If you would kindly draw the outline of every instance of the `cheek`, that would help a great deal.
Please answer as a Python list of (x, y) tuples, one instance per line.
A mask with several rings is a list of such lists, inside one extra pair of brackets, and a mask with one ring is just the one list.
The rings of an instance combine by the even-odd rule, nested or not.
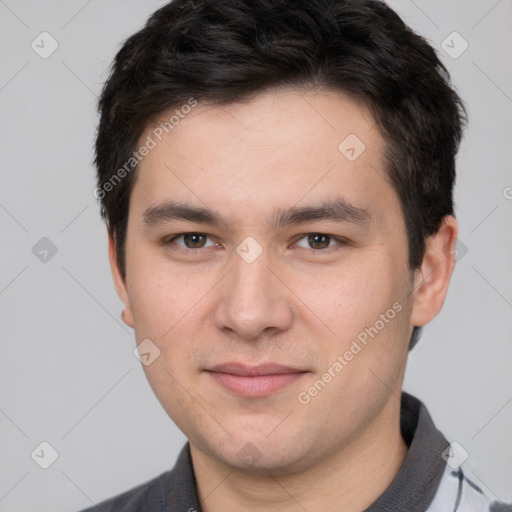
[(354, 335), (369, 323), (374, 321), (393, 304), (393, 282), (387, 280), (382, 268), (377, 272), (368, 264), (366, 267), (347, 266), (342, 269), (323, 269), (310, 276), (296, 275), (294, 290), (303, 303), (323, 321), (341, 339), (349, 338)]
[(138, 281), (134, 285), (131, 291), (131, 302), (136, 329), (142, 336), (153, 338), (157, 343), (162, 342), (168, 337), (175, 327), (189, 317), (188, 313), (199, 300), (200, 289), (194, 289), (179, 279), (166, 278), (155, 273), (144, 278), (140, 276)]
[[(367, 365), (377, 362), (381, 367), (384, 360), (391, 366), (386, 371), (395, 367), (406, 351), (410, 310), (410, 301), (407, 296), (408, 289), (405, 272), (399, 277), (390, 261), (386, 263), (385, 258), (380, 258), (375, 264), (334, 273), (328, 279), (316, 280), (317, 286), (314, 293), (311, 287), (302, 287), (300, 292), (304, 302), (319, 317), (326, 328), (321, 329), (328, 334), (321, 345), (325, 358), (329, 361), (334, 361), (338, 355), (350, 350), (358, 350), (352, 345), (355, 341), (362, 349), (355, 359)], [(321, 283), (321, 291), (317, 287)]]
[(198, 286), (192, 287), (190, 280), (186, 278), (184, 273), (171, 268), (168, 264), (153, 257), (150, 252), (133, 248), (130, 257), (128, 271), (133, 270), (132, 277), (128, 291), (136, 328), (137, 337), (147, 337), (157, 342), (162, 339), (170, 329), (182, 319), (190, 309), (198, 293)]
[[(180, 393), (180, 383), (186, 383), (191, 377), (191, 369), (197, 366), (195, 359), (202, 338), (201, 332), (206, 324), (202, 318), (201, 299), (211, 287), (204, 283), (200, 284), (192, 281), (179, 272), (172, 272), (154, 265), (144, 265), (139, 261), (139, 273), (130, 290), (130, 298), (135, 324), (135, 333), (138, 344), (145, 339), (149, 339), (158, 347), (159, 355), (150, 365), (142, 367), (154, 392), (166, 410), (181, 410), (188, 407), (183, 402), (187, 401), (186, 393)], [(169, 389), (176, 392), (169, 393)]]

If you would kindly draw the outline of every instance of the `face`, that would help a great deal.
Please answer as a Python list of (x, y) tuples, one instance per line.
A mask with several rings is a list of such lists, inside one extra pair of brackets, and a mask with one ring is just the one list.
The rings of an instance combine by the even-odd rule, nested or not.
[(344, 447), (380, 417), (400, 390), (412, 326), (413, 284), (409, 270), (406, 231), (398, 197), (387, 180), (383, 165), (384, 141), (368, 111), (342, 94), (319, 89), (306, 95), (290, 90), (274, 90), (242, 104), (217, 107), (197, 106), (159, 141), (150, 127), (141, 140), (150, 136), (158, 143), (141, 162), (130, 201), (126, 246), (126, 280), (117, 286), (125, 305), (125, 321), (134, 327), (137, 343), (148, 339), (151, 364), (144, 367), (148, 380), (164, 409), (198, 450), (230, 466), (290, 470), (309, 465)]

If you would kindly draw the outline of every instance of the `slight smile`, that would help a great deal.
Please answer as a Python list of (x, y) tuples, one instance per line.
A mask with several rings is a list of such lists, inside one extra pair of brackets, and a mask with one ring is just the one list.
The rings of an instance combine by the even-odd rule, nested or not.
[(226, 389), (236, 394), (249, 397), (263, 397), (275, 392), (296, 381), (309, 372), (309, 371), (276, 364), (266, 364), (254, 366), (250, 366), (238, 363), (225, 363), (206, 370), (216, 382)]

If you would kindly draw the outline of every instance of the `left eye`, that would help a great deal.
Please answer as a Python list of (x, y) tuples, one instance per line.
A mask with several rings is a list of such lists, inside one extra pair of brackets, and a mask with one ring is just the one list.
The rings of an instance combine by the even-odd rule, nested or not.
[[(311, 233), (303, 236), (296, 244), (297, 246), (317, 250), (321, 250), (330, 249), (337, 246), (342, 244), (343, 240), (332, 236), (320, 233)], [(333, 247), (330, 242), (336, 242)], [(301, 241), (305, 241), (305, 245), (300, 243)]]
[[(213, 241), (207, 246), (208, 235), (201, 233), (184, 233), (182, 234), (176, 235), (166, 241), (167, 244), (176, 243), (176, 245), (190, 249), (199, 249), (210, 246), (214, 246), (216, 245)], [(182, 243), (177, 243), (178, 239), (182, 241)]]

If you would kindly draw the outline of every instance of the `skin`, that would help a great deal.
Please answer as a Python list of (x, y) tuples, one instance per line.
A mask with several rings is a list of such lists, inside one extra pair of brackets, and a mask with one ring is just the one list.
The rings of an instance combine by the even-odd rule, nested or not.
[[(437, 233), (428, 239), (422, 268), (410, 272), (405, 225), (398, 198), (384, 173), (383, 154), (385, 143), (368, 111), (344, 94), (320, 89), (306, 93), (284, 88), (263, 92), (248, 102), (220, 106), (198, 105), (141, 162), (130, 202), (126, 247), (126, 279), (119, 272), (113, 240), (108, 248), (116, 288), (124, 304), (123, 320), (135, 330), (137, 343), (149, 338), (161, 353), (144, 371), (163, 408), (189, 439), (199, 498), (204, 512), (239, 511), (364, 510), (382, 494), (394, 479), (408, 451), (399, 428), (399, 401), (412, 327), (426, 324), (436, 316), (443, 304), (453, 269), (457, 223), (448, 215)], [(245, 364), (278, 363), (307, 371), (283, 389), (262, 397), (243, 397), (221, 387), (205, 369), (234, 360)], [(278, 227), (269, 226), (274, 210), (315, 205), (341, 197), (369, 213), (369, 221), (360, 224), (326, 219)], [(372, 326), (397, 302), (403, 307), (306, 406), (296, 398), (318, 380), (366, 327)], [(181, 219), (145, 225), (144, 211), (169, 199), (214, 210), (225, 218), (227, 224), (215, 226)], [(337, 147), (350, 134), (356, 134), (367, 148), (355, 161), (349, 161)], [(235, 251), (246, 237), (253, 237), (264, 252), (250, 264)], [(182, 237), (164, 244), (181, 233), (206, 233), (197, 245)], [(310, 232), (331, 235), (321, 243), (309, 243)], [(342, 237), (348, 241), (341, 245), (332, 237)], [(248, 460), (238, 454), (249, 449)]]

